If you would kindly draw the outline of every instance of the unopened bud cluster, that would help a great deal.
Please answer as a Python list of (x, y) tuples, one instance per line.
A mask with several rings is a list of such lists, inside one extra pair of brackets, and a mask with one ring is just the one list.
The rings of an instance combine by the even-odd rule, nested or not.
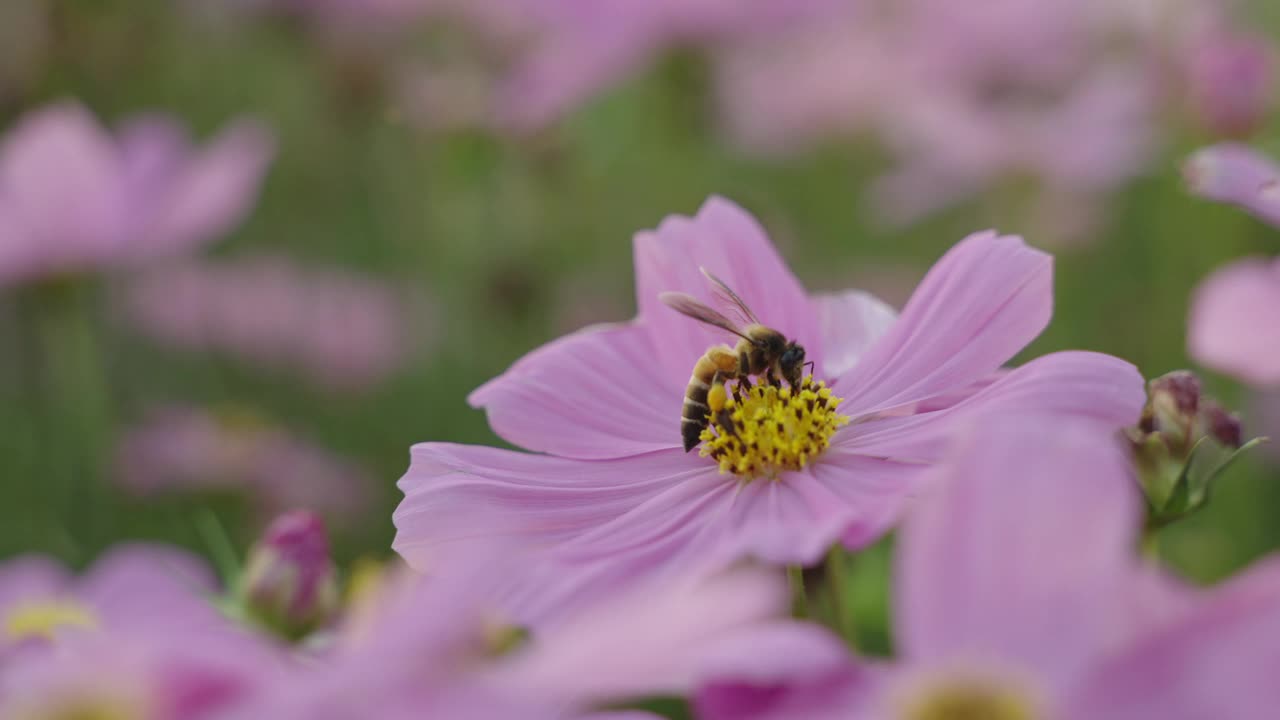
[(1148, 385), (1148, 400), (1138, 424), (1126, 432), (1133, 450), (1142, 486), (1147, 499), (1151, 524), (1158, 527), (1183, 517), (1207, 503), (1213, 479), (1246, 447), (1240, 422), (1236, 415), (1226, 410), (1213, 399), (1204, 395), (1199, 377), (1189, 371), (1175, 371), (1150, 381)]

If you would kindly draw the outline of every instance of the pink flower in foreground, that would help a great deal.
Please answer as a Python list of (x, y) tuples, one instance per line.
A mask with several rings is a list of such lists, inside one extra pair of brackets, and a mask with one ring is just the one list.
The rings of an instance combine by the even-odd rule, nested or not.
[(410, 351), (406, 304), (396, 291), (370, 278), (333, 269), (325, 270), (303, 268), (283, 257), (263, 256), (215, 263), (192, 262), (177, 266), (166, 266), (132, 280), (125, 289), (124, 313), (136, 331), (156, 341), (185, 350), (222, 353), (262, 367), (303, 375), (324, 387), (342, 390), (361, 390), (387, 377), (402, 365)]
[(106, 133), (83, 107), (68, 101), (26, 114), (8, 133), (0, 147), (0, 284), (37, 280), (50, 276), (134, 265), (160, 257), (184, 253), (229, 231), (249, 210), (271, 154), (271, 143), (262, 128), (244, 121), (233, 126), (204, 149), (197, 152), (180, 126), (162, 117), (141, 117), (126, 124), (114, 137)]
[[(694, 218), (676, 216), (634, 239), (639, 316), (631, 323), (585, 329), (537, 350), (473, 393), (471, 404), (485, 408), (494, 431), (532, 453), (441, 443), (414, 446), (411, 467), (399, 484), (406, 496), (394, 516), (398, 531), (394, 546), (411, 564), (422, 565), (443, 544), (488, 537), (515, 538), (564, 566), (565, 580), (545, 591), (579, 598), (583, 589), (694, 567), (722, 567), (746, 555), (781, 564), (812, 564), (837, 540), (857, 549), (892, 527), (929, 466), (938, 461), (954, 421), (976, 408), (1034, 409), (1086, 416), (1111, 429), (1134, 422), (1143, 403), (1142, 380), (1131, 365), (1110, 356), (1075, 351), (1045, 356), (992, 380), (992, 375), (1042, 330), (1052, 312), (1051, 258), (1014, 238), (981, 232), (959, 243), (932, 268), (899, 317), (872, 296), (857, 291), (813, 297), (806, 294), (750, 215), (725, 200), (711, 199)], [(759, 442), (734, 446), (731, 433), (715, 443), (720, 461), (681, 449), (681, 409), (691, 369), (709, 347), (734, 338), (675, 312), (658, 298), (665, 291), (682, 291), (713, 303), (702, 265), (733, 287), (765, 323), (802, 344), (832, 395), (821, 403), (799, 392), (785, 395), (758, 388), (744, 395), (741, 433)]]
[(211, 572), (198, 559), (178, 550), (156, 546), (130, 545), (117, 547), (101, 557), (89, 571), (77, 578), (57, 562), (41, 556), (23, 556), (0, 563), (0, 666), (9, 655), (25, 648), (42, 648), (69, 634), (79, 635), (114, 631), (131, 632), (144, 627), (192, 636), (201, 631), (224, 626), (220, 616), (205, 596), (216, 590)]
[(239, 628), (225, 627), (222, 632), (195, 636), (183, 628), (143, 627), (126, 631), (76, 636), (40, 656), (26, 656), (0, 674), (0, 717), (18, 720), (65, 720), (85, 718), (117, 720), (214, 720), (284, 677), (285, 661), (276, 650)]
[(553, 568), (521, 561), (508, 549), (501, 553), (464, 553), (450, 556), (425, 577), (406, 577), (373, 596), (353, 627), (341, 628), (336, 641), (310, 668), (272, 690), (238, 717), (355, 719), (371, 716), (370, 698), (379, 698), (378, 718), (434, 717), (485, 720), (516, 717), (579, 718), (591, 707), (651, 695), (691, 692), (702, 648), (785, 612), (789, 599), (782, 579), (748, 568), (712, 578), (674, 580), (657, 585), (639, 586), (586, 605), (581, 612), (559, 621), (531, 624), (509, 578), (515, 572), (541, 584), (558, 580)]
[(968, 717), (1002, 720), (1057, 718), (1064, 720), (1197, 720), (1210, 717), (1259, 718), (1271, 716), (1280, 692), (1267, 670), (1280, 660), (1280, 565), (1270, 561), (1210, 593), (1186, 589), (1138, 561), (1135, 549), (1143, 514), (1129, 459), (1112, 435), (1040, 415), (981, 419), (987, 430), (972, 433), (958, 450), (956, 461), (904, 525), (896, 559), (894, 613), (897, 661), (863, 666), (848, 658), (839, 642), (809, 627), (779, 626), (734, 640), (738, 649), (755, 647), (753, 655), (723, 647), (696, 702), (703, 720), (876, 720)]
[(1272, 160), (1247, 146), (1235, 143), (1221, 143), (1197, 151), (1188, 158), (1183, 168), (1183, 173), (1190, 190), (1195, 194), (1208, 199), (1238, 206), (1264, 221), (1280, 227), (1280, 167)]
[(125, 489), (142, 496), (164, 493), (219, 490), (246, 491), (265, 517), (293, 508), (310, 508), (335, 520), (357, 518), (367, 504), (373, 483), (360, 468), (322, 448), (245, 412), (210, 413), (199, 409), (174, 406), (154, 409), (142, 423), (126, 432), (117, 450), (116, 479)]
[(1274, 312), (1280, 305), (1280, 260), (1253, 258), (1238, 261), (1216, 271), (1197, 288), (1193, 296), (1188, 329), (1189, 354), (1200, 364), (1238, 377), (1255, 385), (1280, 385), (1280, 327), (1274, 320)]

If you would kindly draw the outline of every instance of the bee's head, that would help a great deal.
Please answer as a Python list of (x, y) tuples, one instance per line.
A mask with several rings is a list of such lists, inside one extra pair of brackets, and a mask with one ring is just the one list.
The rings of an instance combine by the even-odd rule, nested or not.
[(784, 379), (793, 387), (799, 387), (805, 363), (805, 351), (803, 347), (793, 342), (787, 345), (779, 360), (779, 369)]

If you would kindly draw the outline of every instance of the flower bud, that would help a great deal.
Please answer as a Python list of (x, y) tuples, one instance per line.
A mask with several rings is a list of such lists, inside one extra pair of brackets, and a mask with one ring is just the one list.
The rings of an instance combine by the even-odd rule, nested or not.
[(1142, 486), (1148, 501), (1149, 525), (1158, 527), (1178, 519), (1208, 503), (1211, 481), (1243, 451), (1257, 442), (1243, 443), (1243, 431), (1238, 417), (1222, 408), (1215, 400), (1204, 395), (1199, 377), (1188, 371), (1175, 371), (1150, 381), (1148, 385), (1148, 400), (1138, 424), (1126, 432), (1133, 451)]
[(251, 618), (291, 639), (300, 638), (329, 621), (338, 608), (339, 600), (335, 569), (330, 557), (328, 542), (322, 520), (310, 511), (296, 510), (277, 517), (251, 551), (239, 588), (242, 605)]
[(1246, 137), (1256, 132), (1264, 123), (1272, 101), (1274, 51), (1266, 38), (1245, 34), (1217, 32), (1203, 42), (1191, 56), (1188, 72), (1188, 91), (1193, 111), (1202, 125), (1217, 136), (1235, 138)]

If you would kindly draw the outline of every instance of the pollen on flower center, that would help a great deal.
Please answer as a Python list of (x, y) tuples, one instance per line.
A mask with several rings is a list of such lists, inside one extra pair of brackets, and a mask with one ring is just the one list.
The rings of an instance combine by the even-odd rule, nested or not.
[(52, 640), (59, 629), (71, 627), (91, 630), (97, 626), (97, 618), (91, 609), (73, 601), (52, 600), (50, 601), (20, 604), (7, 614), (4, 625), (5, 635), (9, 640), (15, 642), (32, 639)]
[(807, 375), (797, 389), (761, 383), (744, 388), (741, 384), (726, 396), (723, 407), (710, 413), (708, 426), (701, 434), (701, 455), (716, 460), (722, 473), (734, 473), (746, 480), (758, 478), (777, 479), (781, 472), (799, 470), (826, 448), (835, 430), (849, 422), (849, 418), (836, 412), (841, 401), (822, 383)]
[(901, 720), (1037, 720), (1041, 715), (1032, 699), (1015, 688), (993, 683), (968, 679), (938, 684), (913, 697), (902, 709)]

